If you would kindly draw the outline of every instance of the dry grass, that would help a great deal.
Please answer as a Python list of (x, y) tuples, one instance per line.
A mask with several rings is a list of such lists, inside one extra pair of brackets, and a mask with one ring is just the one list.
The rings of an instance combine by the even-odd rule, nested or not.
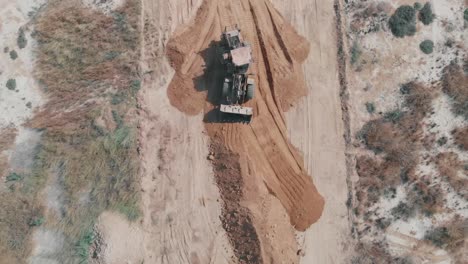
[(7, 158), (2, 152), (8, 149), (14, 143), (17, 133), (17, 129), (15, 128), (6, 128), (1, 130), (0, 131), (0, 136), (1, 134), (0, 143), (0, 180), (2, 180), (5, 175), (7, 171), (8, 165)]
[[(50, 173), (59, 173), (65, 198), (63, 216), (59, 219), (46, 219), (46, 226), (52, 225), (62, 231), (67, 239), (62, 252), (57, 258), (61, 263), (80, 263), (87, 262), (86, 238), (100, 213), (105, 210), (117, 210), (125, 214), (131, 221), (139, 217), (139, 200), (138, 161), (136, 147), (136, 123), (130, 116), (136, 104), (135, 96), (139, 88), (138, 74), (139, 46), (138, 19), (140, 9), (138, 1), (131, 0), (119, 10), (114, 11), (110, 16), (82, 7), (78, 1), (51, 1), (42, 13), (37, 17), (36, 38), (38, 42), (36, 75), (47, 94), (49, 101), (28, 125), (44, 131), (41, 147), (32, 173), (17, 183), (13, 191), (1, 200), (2, 208), (18, 208), (25, 209), (7, 213), (2, 209), (0, 225), (0, 258), (7, 257), (15, 259), (14, 263), (23, 263), (30, 250), (29, 242), (32, 227), (23, 225), (32, 217), (44, 214), (36, 195), (44, 186)], [(111, 108), (114, 114), (115, 130), (100, 126), (98, 121), (105, 113), (104, 109)], [(110, 102), (116, 93), (121, 99), (116, 105)], [(18, 221), (23, 224), (3, 225)], [(18, 241), (13, 244), (7, 241)]]
[(468, 151), (468, 126), (463, 126), (465, 127), (458, 128), (451, 132), (454, 138), (455, 143), (460, 149), (464, 151)]
[(453, 101), (452, 111), (457, 115), (463, 116), (468, 121), (468, 76), (466, 72), (458, 65), (453, 63), (444, 69), (444, 74), (442, 80), (443, 88), (443, 92), (450, 96)]
[(436, 166), (441, 176), (445, 178), (456, 192), (461, 196), (468, 200), (468, 189), (465, 187), (468, 186), (468, 179), (460, 177), (460, 174), (463, 174), (464, 168), (463, 162), (459, 158), (457, 154), (453, 152), (444, 152), (439, 154), (434, 158)]

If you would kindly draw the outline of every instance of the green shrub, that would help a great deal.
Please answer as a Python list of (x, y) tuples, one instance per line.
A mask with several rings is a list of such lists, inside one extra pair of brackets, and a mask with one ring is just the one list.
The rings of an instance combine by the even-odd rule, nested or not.
[(365, 104), (367, 112), (371, 114), (375, 112), (375, 107), (374, 103), (370, 102), (368, 102)]
[(16, 51), (15, 50), (11, 50), (9, 54), (11, 59), (14, 60), (18, 57), (18, 55)]
[(90, 229), (85, 232), (81, 236), (76, 245), (76, 250), (78, 255), (80, 259), (80, 263), (88, 263), (89, 255), (89, 248), (92, 244), (93, 243), (95, 238), (94, 231), (91, 227)]
[(21, 49), (25, 48), (27, 44), (27, 40), (23, 29), (20, 29), (19, 32), (17, 40), (17, 44), (20, 49)]
[(401, 111), (397, 109), (398, 110), (395, 110), (388, 112), (384, 114), (384, 118), (394, 123), (398, 121), (403, 115), (404, 113)]
[(416, 30), (416, 15), (415, 17), (416, 12), (414, 8), (408, 5), (403, 5), (398, 8), (389, 20), (389, 26), (394, 36), (402, 38), (402, 37), (415, 35)]
[(10, 173), (6, 178), (7, 183), (8, 182), (13, 181), (17, 181), (22, 179), (23, 178), (22, 175), (18, 174), (14, 172)]
[(429, 40), (423, 40), (425, 41), (421, 42), (419, 48), (420, 46), (421, 51), (425, 53), (426, 54), (431, 54), (433, 51), (434, 44), (433, 41)]
[(413, 6), (415, 10), (419, 11), (422, 7), (422, 4), (418, 2), (415, 2)]
[(437, 140), (438, 145), (441, 146), (445, 145), (448, 141), (447, 137), (444, 136), (442, 137)]
[(407, 220), (413, 216), (414, 216), (414, 208), (403, 202), (400, 202), (397, 206), (391, 209), (391, 214), (397, 219)]
[(16, 80), (14, 79), (9, 79), (6, 83), (6, 87), (10, 90), (15, 90), (16, 88)]
[(45, 221), (44, 217), (33, 217), (29, 222), (29, 226), (31, 227), (38, 226), (42, 225)]
[(428, 1), (424, 6), (419, 12), (419, 19), (424, 25), (428, 25), (432, 23), (435, 17), (435, 16), (432, 11), (431, 5)]
[(464, 20), (467, 21), (468, 21), (468, 9), (467, 7), (464, 11)]

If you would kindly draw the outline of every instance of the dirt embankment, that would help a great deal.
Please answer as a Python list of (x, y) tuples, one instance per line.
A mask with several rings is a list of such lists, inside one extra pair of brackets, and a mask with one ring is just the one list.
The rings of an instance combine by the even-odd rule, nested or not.
[[(193, 24), (179, 31), (168, 44), (168, 54), (176, 73), (168, 91), (168, 95), (173, 105), (187, 114), (195, 114), (204, 110), (207, 119), (206, 128), (211, 136), (218, 136), (231, 151), (247, 158), (248, 163), (240, 166), (246, 166), (248, 172), (262, 178), (269, 189), (282, 203), (288, 212), (293, 226), (299, 230), (304, 230), (320, 217), (324, 203), (303, 166), (301, 157), (287, 139), (283, 112), (295, 101), (306, 93), (300, 65), (308, 55), (308, 43), (289, 26), (284, 21), (277, 11), (266, 1), (242, 1), (236, 2), (207, 0), (201, 7)], [(256, 111), (251, 125), (210, 123), (210, 112), (215, 111), (213, 105), (219, 96), (223, 73), (214, 55), (213, 41), (219, 40), (223, 27), (238, 24), (246, 40), (252, 43), (255, 62), (252, 66), (251, 72), (255, 74), (257, 86), (256, 98), (248, 103)]]

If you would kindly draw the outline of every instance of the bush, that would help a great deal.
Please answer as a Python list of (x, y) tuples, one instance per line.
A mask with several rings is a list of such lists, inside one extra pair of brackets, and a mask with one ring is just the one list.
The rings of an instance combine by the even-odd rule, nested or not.
[(400, 110), (398, 109), (396, 110), (395, 110), (385, 113), (384, 116), (385, 119), (394, 123), (400, 120), (404, 113)]
[(414, 216), (414, 208), (403, 202), (400, 202), (397, 206), (391, 209), (391, 214), (397, 219), (401, 219), (405, 221)]
[(419, 19), (424, 25), (428, 25), (432, 23), (434, 19), (435, 15), (433, 14), (431, 6), (429, 2), (427, 2), (424, 6), (419, 12)]
[(418, 2), (415, 2), (413, 6), (415, 10), (419, 11), (422, 7), (422, 4)]
[(20, 49), (21, 49), (25, 48), (27, 44), (27, 40), (23, 29), (20, 29), (19, 32), (17, 40), (17, 44)]
[(45, 221), (44, 217), (33, 217), (29, 222), (29, 226), (32, 227), (38, 226), (42, 225)]
[(394, 36), (402, 38), (402, 37), (415, 35), (416, 30), (416, 15), (415, 17), (416, 12), (414, 8), (408, 5), (403, 5), (398, 8), (389, 20), (389, 26)]
[(464, 11), (464, 20), (467, 21), (468, 21), (468, 9), (467, 7)]
[(419, 46), (421, 51), (426, 54), (431, 54), (433, 51), (434, 44), (433, 41), (429, 40), (423, 40), (425, 41), (421, 42)]
[(433, 230), (427, 231), (424, 238), (428, 240), (438, 247), (442, 247), (451, 241), (451, 237), (447, 228), (445, 227), (438, 227), (434, 229)]
[(15, 90), (16, 88), (16, 80), (14, 79), (9, 79), (6, 84), (6, 87), (10, 90)]
[(11, 59), (14, 60), (18, 57), (18, 55), (16, 51), (15, 50), (11, 50), (9, 54)]
[(375, 107), (374, 103), (370, 102), (368, 102), (365, 104), (367, 112), (371, 114), (375, 112)]
[(23, 178), (22, 175), (12, 172), (13, 173), (11, 173), (6, 177), (6, 181), (8, 182), (13, 181), (17, 181), (22, 179)]

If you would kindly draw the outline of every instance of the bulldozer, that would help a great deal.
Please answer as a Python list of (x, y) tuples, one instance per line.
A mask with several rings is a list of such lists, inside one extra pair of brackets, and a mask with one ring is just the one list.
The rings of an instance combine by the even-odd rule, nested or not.
[(255, 84), (254, 79), (250, 77), (251, 75), (247, 74), (249, 67), (252, 62), (252, 52), (250, 44), (243, 41), (240, 31), (236, 25), (235, 28), (229, 31), (225, 29), (221, 37), (221, 41), (217, 51), (220, 53), (221, 64), (225, 65), (226, 75), (224, 79), (222, 90), (222, 98), (223, 102), (220, 105), (220, 111), (234, 119), (239, 118), (243, 121), (250, 122), (253, 114), (253, 109), (250, 107), (241, 106), (246, 102), (254, 98)]

